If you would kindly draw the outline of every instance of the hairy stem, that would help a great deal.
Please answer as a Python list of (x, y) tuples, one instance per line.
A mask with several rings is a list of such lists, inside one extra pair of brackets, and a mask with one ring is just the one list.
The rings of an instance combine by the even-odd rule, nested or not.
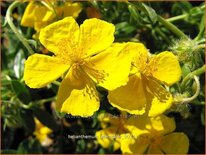
[(21, 34), (17, 29), (13, 23), (12, 14), (13, 10), (16, 8), (19, 3), (19, 1), (14, 1), (9, 7), (6, 13), (6, 19), (10, 27), (15, 34), (22, 43), (26, 48), (28, 50), (29, 54), (31, 54), (35, 53), (30, 46), (27, 41)]
[(158, 15), (157, 18), (158, 21), (167, 28), (171, 31), (177, 36), (181, 38), (187, 38), (187, 36), (179, 29), (174, 25), (173, 24), (169, 22), (165, 19)]
[(181, 87), (182, 89), (185, 88), (186, 85), (188, 81), (196, 75), (200, 75), (204, 73), (205, 71), (205, 65), (203, 65), (203, 66), (192, 72), (187, 75), (183, 80), (181, 84)]

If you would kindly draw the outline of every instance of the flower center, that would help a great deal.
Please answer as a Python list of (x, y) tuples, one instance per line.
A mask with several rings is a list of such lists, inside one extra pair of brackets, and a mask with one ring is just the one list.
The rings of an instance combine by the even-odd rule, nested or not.
[(94, 67), (96, 65), (90, 61), (88, 61), (84, 64), (83, 68), (84, 70), (93, 81), (98, 84), (104, 82), (106, 77), (108, 76), (108, 74), (104, 72), (106, 71), (102, 70), (99, 70)]
[(82, 65), (84, 61), (83, 56), (85, 55), (83, 55), (84, 53), (82, 49), (79, 49), (77, 45), (75, 44), (69, 43), (71, 44), (69, 44), (67, 39), (63, 39), (59, 41), (57, 45), (59, 50), (58, 54), (57, 52), (57, 57), (59, 57), (62, 61), (63, 63), (68, 64), (73, 64)]
[(152, 74), (158, 70), (157, 66), (158, 62), (158, 59), (151, 59), (148, 64), (148, 61), (146, 65), (146, 66), (143, 72), (144, 75), (147, 76), (152, 76)]
[(72, 65), (71, 66), (71, 68), (73, 73), (72, 77), (78, 81), (83, 81), (79, 83), (81, 83), (86, 85), (86, 88), (84, 93), (82, 94), (84, 95), (89, 94), (90, 98), (97, 96), (99, 96), (98, 95), (96, 91), (96, 84), (100, 83), (104, 81), (106, 76), (109, 76), (103, 71), (105, 70), (99, 70), (95, 68), (95, 64), (94, 64), (90, 61), (90, 57), (85, 57), (84, 49), (83, 49), (79, 47), (74, 43), (72, 43), (68, 44), (68, 40), (67, 39), (63, 39), (59, 41), (57, 45), (59, 49), (59, 51), (57, 54), (57, 55), (61, 60), (64, 64)]

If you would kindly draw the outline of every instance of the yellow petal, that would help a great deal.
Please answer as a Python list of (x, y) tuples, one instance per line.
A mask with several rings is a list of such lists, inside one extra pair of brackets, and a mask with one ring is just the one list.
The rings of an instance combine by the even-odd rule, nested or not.
[(141, 137), (137, 138), (133, 138), (130, 134), (125, 134), (121, 136), (121, 149), (122, 153), (127, 154), (127, 153), (132, 154), (130, 153), (135, 154), (143, 154), (145, 152), (149, 145), (149, 143), (145, 142)]
[(136, 48), (135, 47), (135, 52), (132, 52), (133, 57), (133, 61), (132, 65), (131, 74), (134, 74), (138, 72), (140, 73), (141, 72), (145, 69), (149, 55), (149, 53), (145, 46), (141, 43), (133, 43)]
[(42, 19), (41, 23), (48, 23), (49, 25), (49, 22), (56, 21), (54, 19), (56, 16), (52, 10), (47, 10), (46, 14), (45, 15)]
[(21, 25), (23, 26), (30, 27), (34, 27), (35, 22), (41, 21), (45, 14), (46, 14), (47, 10), (47, 8), (43, 6), (37, 4), (37, 2), (32, 1), (30, 2), (29, 3), (26, 8), (22, 18), (21, 21)]
[(131, 114), (142, 114), (145, 112), (145, 108), (147, 103), (145, 94), (144, 93), (141, 76), (139, 77), (135, 75), (131, 76), (130, 75), (129, 81), (126, 86), (123, 86), (112, 91), (109, 91), (108, 99), (112, 105), (113, 106), (121, 110), (126, 111)]
[(79, 36), (79, 27), (75, 20), (71, 17), (67, 17), (62, 20), (55, 22), (49, 25), (42, 29), (41, 29), (39, 38), (41, 43), (50, 51), (56, 54), (57, 55), (61, 55), (63, 51), (65, 53), (72, 52), (69, 50), (74, 50), (78, 42)]
[(80, 3), (76, 3), (66, 2), (64, 5), (56, 8), (57, 13), (59, 17), (63, 17), (62, 16), (64, 17), (71, 16), (75, 18), (78, 17), (79, 13), (81, 12), (82, 8)]
[(147, 153), (150, 154), (164, 154), (160, 149), (159, 147), (153, 145), (152, 144), (149, 148)]
[(137, 136), (141, 135), (146, 134), (150, 137), (158, 136), (166, 134), (171, 132), (175, 130), (175, 122), (173, 118), (170, 118), (164, 115), (160, 115), (155, 117), (147, 117), (146, 115), (135, 117), (135, 115), (128, 119), (126, 127), (133, 135)]
[(112, 144), (113, 146), (114, 151), (118, 149), (120, 146), (119, 139), (118, 141), (118, 136), (121, 136), (117, 134), (118, 128), (116, 127), (110, 127), (105, 129), (104, 129), (96, 132), (95, 135), (99, 144), (104, 148), (109, 148)]
[(175, 83), (180, 80), (181, 74), (181, 69), (179, 64), (178, 59), (173, 53), (166, 51), (157, 55), (152, 58), (151, 59), (149, 63), (149, 67), (151, 67), (151, 71), (152, 75), (153, 76), (157, 79), (170, 86), (171, 85)]
[(131, 52), (134, 52), (135, 48), (132, 46), (130, 46), (130, 43), (125, 43), (119, 44), (121, 43), (115, 43), (109, 48), (103, 52), (100, 53), (90, 59), (89, 62), (93, 68), (98, 71), (100, 72), (96, 76), (95, 72), (92, 72), (92, 71), (88, 66), (87, 73), (97, 81), (99, 85), (109, 90), (113, 90), (116, 88), (126, 84), (128, 81), (128, 76), (130, 71), (132, 58)]
[(68, 69), (70, 65), (68, 64), (69, 65), (62, 64), (62, 62), (58, 59), (54, 57), (48, 56), (41, 54), (35, 54), (31, 56), (25, 61), (24, 77), (25, 83), (31, 88), (40, 88), (45, 86), (53, 81), (54, 81), (60, 77)]
[(57, 99), (57, 110), (70, 114), (74, 116), (88, 117), (93, 115), (95, 111), (97, 111), (99, 108), (99, 100), (98, 93), (94, 87), (89, 87), (91, 86), (87, 85), (85, 87), (78, 89), (73, 88), (69, 80), (66, 77), (62, 83), (59, 89)]
[(86, 84), (83, 78), (83, 75), (80, 74), (80, 76), (75, 76), (78, 74), (79, 74), (77, 70), (73, 69), (73, 65), (69, 70), (66, 76), (62, 81), (58, 91), (57, 97), (57, 101), (56, 108), (58, 111), (61, 111), (62, 106), (65, 101), (70, 95), (72, 90), (75, 89), (84, 89), (86, 85)]
[(160, 116), (152, 117), (150, 118), (151, 126), (152, 127), (147, 126), (147, 129), (153, 131), (155, 130), (158, 135), (164, 135), (174, 131), (176, 127), (174, 119), (166, 116), (164, 115), (158, 115)]
[(167, 154), (187, 154), (189, 147), (189, 140), (187, 136), (183, 133), (178, 133), (174, 132), (176, 133), (172, 133), (165, 136), (163, 138), (160, 145), (161, 149)]
[(152, 124), (151, 126), (151, 122), (149, 118), (150, 117), (145, 116), (147, 115), (140, 116), (134, 115), (132, 116), (128, 119), (126, 124), (125, 127), (131, 134), (137, 138), (138, 137), (141, 135), (149, 135), (150, 133), (150, 131), (148, 129), (149, 126), (151, 129)]
[(100, 52), (108, 47), (113, 43), (114, 39), (114, 33), (115, 29), (114, 25), (99, 19), (94, 18), (92, 19), (86, 19), (80, 27), (80, 40), (79, 44), (80, 48), (81, 49), (85, 51), (85, 55), (90, 56)]
[(167, 91), (166, 91), (164, 87), (159, 84), (158, 82), (151, 78), (143, 78), (145, 86), (146, 85), (147, 92), (147, 97), (148, 103), (151, 103), (151, 105), (148, 104), (148, 106), (150, 106), (148, 115), (152, 117), (156, 116), (163, 113), (168, 109), (170, 108), (173, 103), (173, 98), (171, 94)]

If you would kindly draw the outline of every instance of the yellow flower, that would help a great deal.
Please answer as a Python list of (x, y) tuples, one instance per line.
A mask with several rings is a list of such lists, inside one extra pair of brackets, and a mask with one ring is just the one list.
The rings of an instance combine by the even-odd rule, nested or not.
[(124, 116), (117, 117), (110, 114), (104, 113), (103, 113), (98, 116), (98, 120), (101, 122), (102, 130), (96, 132), (95, 135), (99, 144), (104, 148), (108, 148), (112, 145), (113, 145), (113, 149), (114, 151), (120, 148), (120, 142), (122, 134), (128, 133), (126, 123), (126, 118), (122, 117)]
[[(37, 1), (31, 0), (33, 1), (30, 1), (26, 8), (22, 18), (21, 23), (22, 26), (31, 27), (35, 29), (37, 33), (33, 36), (36, 38), (38, 38), (39, 33), (40, 29), (48, 25), (58, 19), (60, 19), (64, 17), (71, 16), (75, 18), (78, 16), (82, 9), (80, 4), (79, 3), (75, 3), (67, 2), (63, 5), (62, 6), (58, 6), (54, 4), (55, 0), (53, 3), (48, 1)], [(40, 3), (44, 3), (46, 5), (44, 5)]]
[(132, 64), (132, 69), (128, 84), (109, 92), (108, 98), (111, 104), (121, 110), (126, 111), (132, 114), (136, 114), (141, 115), (146, 112), (150, 116), (156, 116), (162, 113), (166, 110), (171, 106), (173, 102), (173, 98), (171, 94), (167, 91), (165, 89), (162, 84), (169, 86), (173, 84), (179, 80), (181, 75), (181, 69), (177, 57), (170, 52), (166, 51), (154, 56), (150, 56), (149, 53), (143, 44), (137, 43), (132, 44), (137, 49), (134, 56), (134, 60)]
[[(174, 119), (162, 115), (152, 118), (141, 116), (137, 119), (132, 118), (127, 121), (128, 127), (127, 127), (130, 132), (131, 130), (133, 134), (133, 138), (123, 138), (120, 140), (121, 144), (121, 149), (123, 153), (142, 154), (185, 154), (188, 152), (189, 144), (189, 140), (187, 136), (183, 133), (173, 132), (176, 128)], [(124, 137), (128, 136), (126, 134)]]
[(112, 44), (114, 39), (113, 33), (115, 29), (114, 25), (98, 19), (91, 19), (85, 20), (83, 24), (79, 27), (75, 20), (71, 17), (67, 17), (48, 26), (41, 30), (39, 39), (42, 44), (50, 51), (54, 53), (53, 57), (40, 54), (34, 54), (27, 59), (25, 63), (24, 80), (27, 85), (32, 88), (38, 88), (43, 87), (54, 81), (67, 72), (60, 86), (57, 97), (57, 110), (71, 114), (86, 117), (93, 115), (93, 113), (99, 109), (99, 98), (98, 93), (95, 87), (97, 84), (109, 90), (112, 90), (127, 83), (130, 70), (131, 62), (132, 58), (129, 52), (134, 51), (133, 46), (130, 46), (131, 43), (124, 43), (120, 44), (116, 43)]
[(35, 129), (34, 134), (38, 140), (39, 140), (42, 145), (45, 145), (51, 142), (51, 140), (49, 140), (48, 136), (51, 132), (52, 134), (52, 130), (42, 124), (39, 120), (35, 118), (34, 121), (35, 119)]

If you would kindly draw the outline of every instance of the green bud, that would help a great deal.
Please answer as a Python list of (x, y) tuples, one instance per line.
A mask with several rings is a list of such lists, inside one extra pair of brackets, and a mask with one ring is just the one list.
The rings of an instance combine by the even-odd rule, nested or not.
[(170, 46), (170, 48), (173, 52), (177, 54), (179, 61), (183, 63), (191, 61), (192, 55), (193, 57), (192, 51), (193, 53), (193, 49), (196, 45), (196, 42), (192, 40), (189, 38), (182, 38), (179, 40), (174, 41), (172, 46)]

